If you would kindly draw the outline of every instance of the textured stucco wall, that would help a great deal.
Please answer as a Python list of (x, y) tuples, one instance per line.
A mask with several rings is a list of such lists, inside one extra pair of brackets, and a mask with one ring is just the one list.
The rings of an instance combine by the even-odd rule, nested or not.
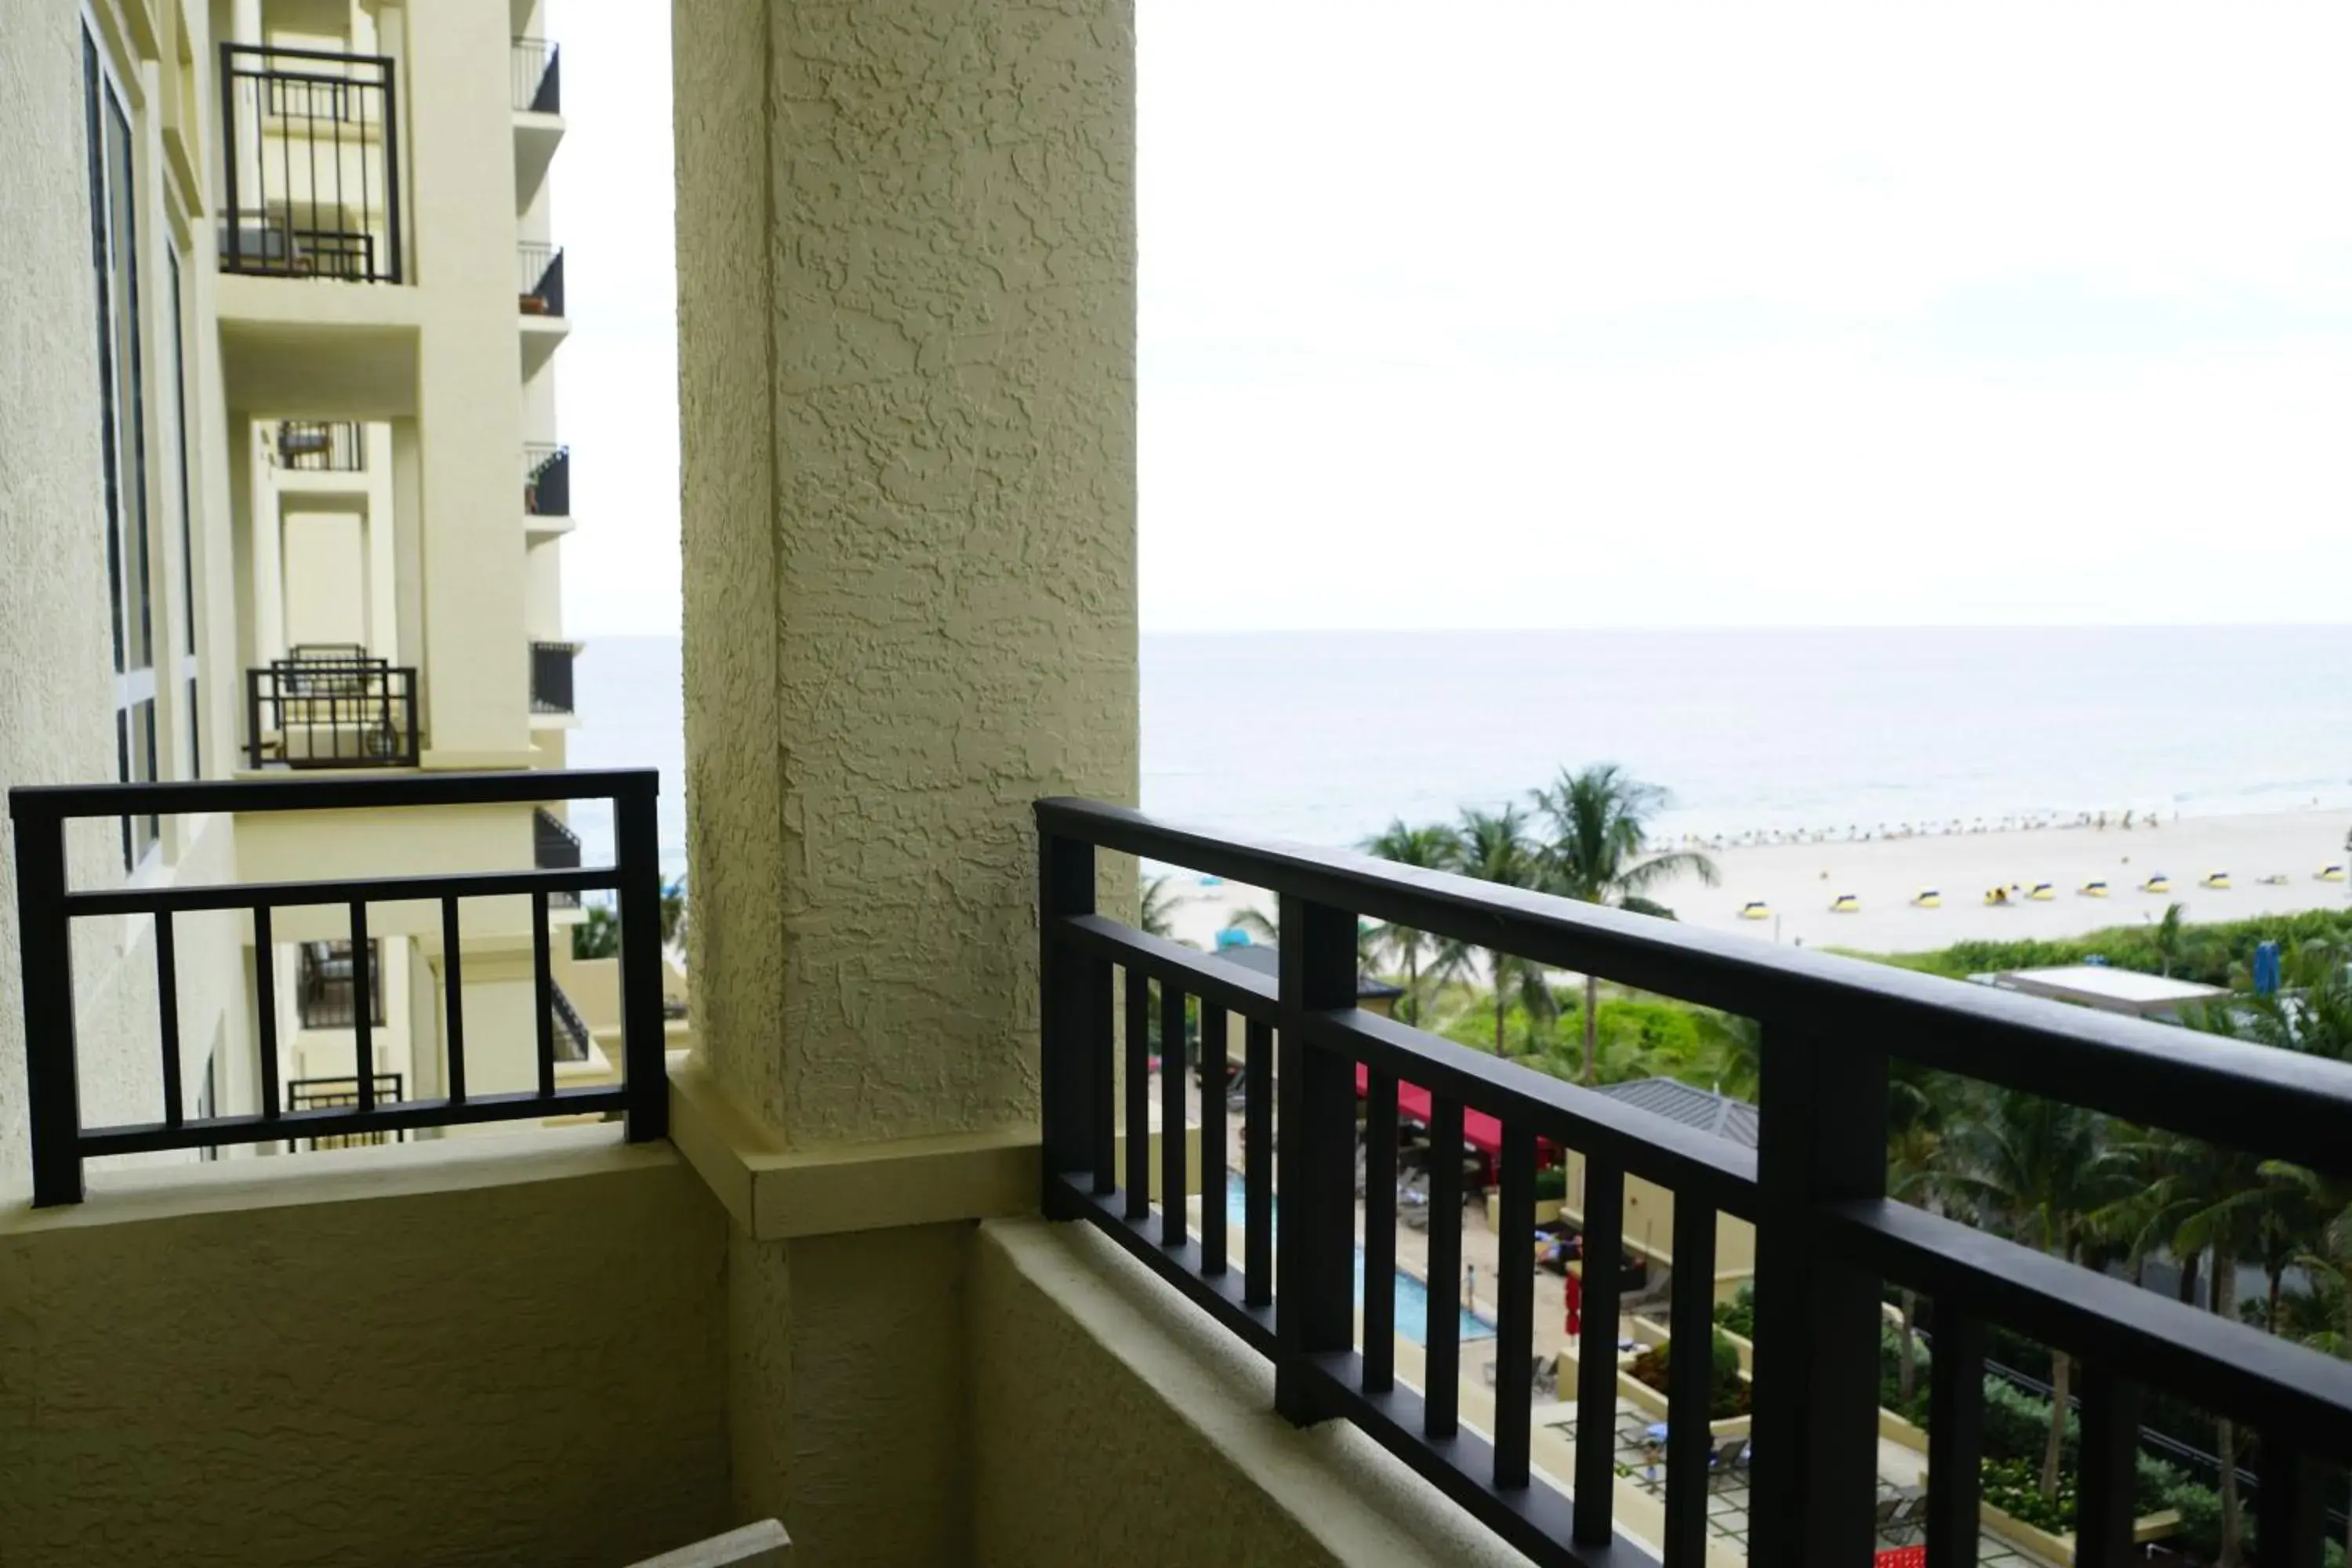
[[(467, 1162), (415, 1144), (396, 1154), (472, 1174), (417, 1176), (382, 1151), (305, 1156), (301, 1178), (271, 1172), (282, 1196), (216, 1201), (211, 1179), (146, 1205), (109, 1198), (63, 1215), (0, 1211), (0, 1549), (11, 1568), (100, 1563), (616, 1564), (716, 1532), (728, 1519), (723, 1214), (690, 1171), (667, 1151), (597, 1147)], [(342, 1173), (330, 1196), (316, 1172)]]
[[(106, 781), (116, 776), (100, 396), (79, 14), (71, 5), (0, 5), (0, 230), (11, 248), (10, 279), (0, 290), (0, 790), (18, 784)], [(152, 951), (147, 922), (103, 921), (77, 926), (75, 963), (85, 1121), (151, 1120), (159, 1110)], [(23, 1026), (13, 837), (0, 834), (0, 1192), (28, 1183)], [(112, 822), (89, 822), (70, 831), (70, 865), (77, 886), (110, 886), (121, 879), (118, 829)], [(207, 922), (190, 921), (182, 966), (207, 963)], [(184, 1015), (192, 1048), (211, 1037), (217, 1017), (192, 1005)], [(152, 313), (159, 294), (151, 285), (142, 298)], [(156, 367), (148, 364), (152, 422)]]
[(964, 1426), (966, 1277), (975, 1227), (961, 1223), (770, 1242), (732, 1236), (730, 1256), (730, 1398), (734, 1447), (734, 1501), (740, 1518), (780, 1517), (794, 1539), (799, 1560), (820, 1565), (931, 1565), (966, 1561), (971, 1439)]
[(1157, 1568), (1229, 1568), (1247, 1564), (1448, 1564), (1454, 1568), (1506, 1568), (1525, 1561), (1344, 1422), (1297, 1429), (1272, 1413), (1272, 1368), (1097, 1234), (1081, 1226), (992, 1220), (980, 1226), (969, 1283), (969, 1442), (973, 1458), (971, 1561), (982, 1568), (1092, 1568), (1103, 1563), (1152, 1563)]
[(767, 8), (751, 0), (695, 0), (674, 6), (688, 757), (700, 1042), (719, 1079), (796, 1145), (986, 1130), (1035, 1115), (1033, 798), (1055, 792), (1131, 799), (1135, 790), (1133, 33), (1129, 0), (1036, 5), (894, 0)]

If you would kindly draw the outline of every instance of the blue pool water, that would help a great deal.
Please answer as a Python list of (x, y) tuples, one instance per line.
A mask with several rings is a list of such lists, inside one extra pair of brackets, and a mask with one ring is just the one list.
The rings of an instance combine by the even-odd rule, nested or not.
[[(1428, 1289), (1422, 1280), (1400, 1268), (1394, 1274), (1396, 1331), (1412, 1343), (1426, 1345), (1428, 1337)], [(1495, 1337), (1496, 1324), (1465, 1309), (1457, 1308), (1460, 1340), (1465, 1342)], [(1245, 1196), (1236, 1182), (1227, 1187), (1228, 1226), (1236, 1237), (1244, 1231), (1246, 1223)], [(1363, 1252), (1360, 1247), (1355, 1253), (1354, 1287), (1357, 1302), (1364, 1300), (1366, 1284)]]

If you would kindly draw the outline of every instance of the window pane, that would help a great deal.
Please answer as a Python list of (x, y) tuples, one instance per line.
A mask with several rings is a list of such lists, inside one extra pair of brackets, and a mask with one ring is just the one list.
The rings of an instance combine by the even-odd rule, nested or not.
[(98, 347), (100, 374), (101, 451), (107, 523), (107, 542), (114, 669), (119, 673), (126, 668), (122, 543), (121, 524), (122, 484), (117, 404), (110, 235), (110, 213), (101, 118), (104, 92), (95, 44), (84, 35), (85, 126), (89, 147), (93, 261), (96, 281)]
[[(132, 704), (129, 711), (131, 782), (151, 783), (157, 779), (156, 705), (152, 699)], [(133, 819), (133, 865), (143, 857), (160, 837), (160, 817), (152, 816)]]
[(107, 198), (111, 218), (109, 269), (118, 377), (115, 384), (123, 487), (116, 521), (124, 536), (126, 668), (137, 670), (152, 665), (152, 618), (143, 435), (144, 415), (140, 345), (140, 303), (136, 268), (137, 241), (131, 138), (126, 112), (110, 87), (104, 93)]
[(181, 259), (175, 250), (167, 253), (171, 310), (168, 349), (177, 469), (180, 563), (184, 589), (184, 622), (182, 651), (192, 657), (197, 652), (192, 497), (185, 389), (184, 328)]

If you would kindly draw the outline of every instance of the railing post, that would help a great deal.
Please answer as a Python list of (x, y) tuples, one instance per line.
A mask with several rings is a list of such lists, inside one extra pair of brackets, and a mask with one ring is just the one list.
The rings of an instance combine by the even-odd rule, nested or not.
[(614, 838), (620, 924), (619, 980), (628, 1106), (626, 1136), (633, 1142), (667, 1137), (668, 1103), (663, 1017), (658, 823), (656, 815), (657, 778), (650, 773), (623, 787), (614, 796)]
[(1817, 1568), (1869, 1563), (1874, 1550), (1881, 1282), (1862, 1269), (1835, 1261), (1822, 1246), (1819, 1216), (1826, 1203), (1879, 1198), (1885, 1193), (1886, 1058), (1872, 1049), (1834, 1050), (1814, 1037), (1780, 1026), (1765, 1031), (1761, 1058), (1757, 1300), (1750, 1560), (1760, 1568)]
[(1055, 924), (1066, 918), (1096, 913), (1097, 851), (1092, 844), (1060, 837), (1041, 823), (1039, 829), (1040, 1058), (1043, 1210), (1048, 1219), (1076, 1218), (1076, 1205), (1066, 1196), (1062, 1176), (1093, 1167), (1096, 1158), (1096, 1074), (1107, 1071), (1108, 1036), (1095, 1034), (1094, 962), (1056, 941)]
[(1303, 1426), (1329, 1416), (1308, 1357), (1349, 1349), (1353, 1342), (1354, 1149), (1357, 1124), (1352, 1062), (1331, 1051), (1308, 1048), (1303, 1024), (1309, 1014), (1353, 1007), (1357, 996), (1356, 921), (1346, 912), (1286, 894), (1279, 899), (1281, 1022), (1278, 1061), (1277, 1222), (1282, 1238), (1276, 1252), (1276, 1409), (1285, 1418)]
[(70, 923), (67, 911), (66, 824), (61, 816), (18, 807), (13, 809), (30, 1137), (36, 1207), (76, 1204), (82, 1199)]

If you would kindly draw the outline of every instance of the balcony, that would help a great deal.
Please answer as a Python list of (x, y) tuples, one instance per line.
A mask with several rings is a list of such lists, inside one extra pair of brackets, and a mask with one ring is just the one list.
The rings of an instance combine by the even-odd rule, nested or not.
[(218, 264), (224, 272), (269, 278), (399, 284), (404, 279), (404, 238), (402, 226), (396, 86), (394, 62), (388, 58), (233, 44), (221, 45), (223, 176)]
[(568, 332), (564, 296), (564, 254), (561, 247), (525, 241), (518, 246), (518, 300), (521, 342), (521, 370), (526, 380), (538, 373)]
[(569, 531), (572, 524), (569, 492), (569, 451), (567, 446), (528, 442), (523, 452), (523, 506), (527, 536), (542, 537)]
[(364, 952), (365, 963), (355, 964), (352, 944), (348, 941), (320, 940), (303, 943), (299, 948), (296, 981), (297, 1015), (299, 1027), (308, 1030), (350, 1029), (358, 1020), (360, 986), (364, 984), (369, 1024), (375, 1028), (385, 1026), (380, 944), (370, 943)]
[[(583, 849), (580, 839), (564, 822), (541, 807), (534, 809), (533, 839), (535, 867), (544, 870), (573, 870), (582, 867)], [(577, 909), (580, 905), (577, 893), (551, 893), (551, 903), (559, 908)]]
[(531, 710), (535, 718), (563, 719), (576, 715), (572, 668), (582, 646), (576, 643), (535, 641), (530, 645), (530, 684)]
[[(373, 1481), (340, 1500), (361, 1517), (410, 1520), (401, 1542), (421, 1555), (508, 1559), (550, 1517), (543, 1488), (557, 1471), (657, 1479), (618, 1521), (548, 1558), (594, 1562), (717, 1530), (759, 1504), (730, 1490), (765, 1459), (744, 1419), (804, 1420), (883, 1446), (891, 1465), (864, 1499), (919, 1478), (974, 1500), (877, 1515), (822, 1499), (792, 1501), (812, 1534), (968, 1542), (975, 1563), (1087, 1562), (1122, 1525), (1051, 1500), (1083, 1464), (1136, 1512), (1213, 1507), (1223, 1552), (1268, 1560), (1726, 1565), (1722, 1523), (1735, 1506), (1757, 1563), (1865, 1564), (1882, 1541), (1881, 1289), (1920, 1290), (1936, 1317), (1921, 1527), (1929, 1563), (1978, 1562), (1988, 1332), (2012, 1328), (2081, 1358), (2078, 1531), (2053, 1547), (2082, 1564), (2141, 1561), (2130, 1503), (2143, 1400), (2163, 1393), (2234, 1415), (2259, 1437), (2257, 1563), (2317, 1562), (2329, 1467), (2352, 1453), (2352, 1367), (1884, 1195), (1889, 1055), (2336, 1171), (2352, 1074), (2338, 1064), (1340, 855), (1251, 843), (1073, 799), (1037, 805), (1041, 1145), (966, 1139), (846, 1157), (741, 1145), (716, 1079), (680, 1067), (663, 1102), (621, 1089), (554, 1087), (587, 1032), (546, 974), (550, 896), (619, 884), (625, 929), (658, 917), (650, 795), (621, 797), (619, 868), (248, 889), (67, 890), (63, 823), (78, 816), (467, 804), (612, 788), (614, 774), (16, 791), (23, 940), (34, 1076), (35, 1167), (46, 1205), (81, 1199), (80, 1161), (125, 1152), (269, 1142), (296, 1151), (256, 1174), (119, 1172), (73, 1228), (0, 1231), (50, 1272), (21, 1322), (39, 1353), (0, 1393), (37, 1403), (25, 1528), (49, 1542), (103, 1506), (111, 1529), (164, 1540), (118, 1468), (76, 1489), (41, 1489), (78, 1404), (165, 1386), (190, 1421), (143, 1434), (159, 1454), (197, 1456), (210, 1439), (215, 1335), (236, 1365), (295, 1333), (318, 1357), (267, 1358), (279, 1437), (205, 1473), (251, 1527), (334, 1554), (297, 1433), (357, 1422)], [(136, 913), (156, 921), (158, 983), (173, 994), (173, 929), (221, 911), (255, 921), (260, 955), (273, 909), (443, 901), (520, 896), (538, 906), (536, 1094), (468, 1096), (461, 1059), (488, 1043), (454, 1025), (457, 1089), (417, 1099), (385, 1076), (264, 1086), (264, 1111), (191, 1118), (166, 1095), (160, 1121), (83, 1129), (74, 1110), (69, 923)], [(1708, 1358), (1673, 1361), (1649, 1478), (1614, 1420), (1591, 1443), (1578, 1411), (1622, 1407), (1620, 1357), (1560, 1352), (1549, 1388), (1503, 1370), (1530, 1363), (1537, 1264), (1527, 1247), (1501, 1247), (1485, 1342), (1437, 1312), (1410, 1339), (1388, 1291), (1356, 1292), (1400, 1263), (1404, 1116), (1425, 1123), (1425, 1155), (1491, 1121), (1497, 1237), (1536, 1234), (1535, 1173), (1549, 1144), (1583, 1160), (1583, 1311), (1588, 1323), (1643, 1325), (1623, 1271), (1622, 1198), (1639, 1182), (1674, 1202), (1660, 1328), (1688, 1344), (1712, 1334), (1720, 1217), (1753, 1225), (1761, 1268), (1749, 1422), (1727, 1440), (1710, 1429)], [(1358, 919), (1373, 918), (1727, 1007), (1762, 1021), (1765, 1098), (1758, 1148), (1451, 1043), (1359, 1006)], [(1142, 933), (1097, 906), (1098, 859), (1112, 853), (1203, 869), (1278, 896), (1283, 960), (1274, 977)], [(517, 1440), (562, 1447), (529, 1497), (422, 1521), (396, 1482)], [(1241, 1033), (1240, 1142), (1146, 1057), (1151, 1018), (1177, 1038), (1195, 1008), (1205, 1041)], [(635, 1152), (593, 1127), (545, 1134), (538, 1151), (361, 1147), (477, 1116), (546, 1117), (555, 1110), (626, 1112)], [(332, 1314), (298, 1291), (234, 1289), (282, 1255), (332, 1280), (429, 1267), (468, 1306), (459, 1324), (396, 1292), (337, 1292)], [(786, 1255), (808, 1364), (850, 1355), (847, 1375), (761, 1381), (762, 1314), (740, 1310)], [(1465, 1161), (1431, 1160), (1420, 1212), (1432, 1278), (1457, 1274), (1475, 1221)], [(341, 1371), (360, 1346), (421, 1360), (469, 1395), (443, 1401)], [(121, 1289), (119, 1258), (138, 1255), (170, 1282), (177, 1336), (137, 1332), (160, 1308)], [(944, 1433), (870, 1385), (943, 1379)], [(658, 1017), (630, 1014), (628, 1084), (643, 1084)], [(1015, 1148), (1044, 1156), (1018, 1194), (1003, 1186)], [(480, 1432), (484, 1398), (513, 1414)]]
[(561, 98), (561, 63), (559, 45), (543, 39), (519, 37), (512, 41), (510, 67), (515, 145), (516, 189), (526, 205), (542, 183), (564, 133)]
[(366, 426), (355, 421), (281, 420), (268, 449), (273, 466), (287, 471), (354, 473), (367, 470)]
[(418, 766), (419, 741), (415, 668), (394, 666), (354, 645), (314, 645), (297, 647), (289, 658), (247, 671), (247, 766), (251, 769), (399, 768)]

